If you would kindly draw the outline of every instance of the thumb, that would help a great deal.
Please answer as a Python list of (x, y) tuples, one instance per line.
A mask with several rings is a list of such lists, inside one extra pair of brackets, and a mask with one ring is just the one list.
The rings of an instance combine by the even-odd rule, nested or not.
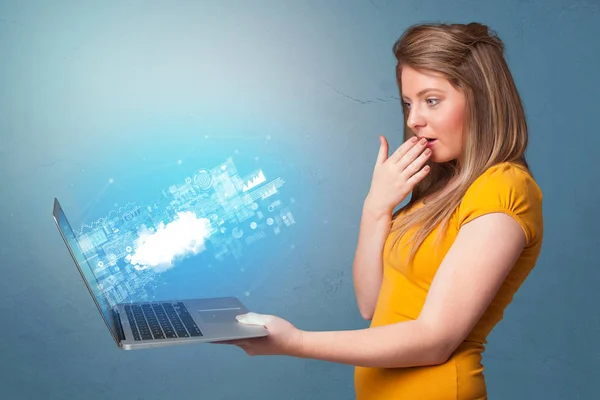
[(249, 312), (249, 313), (236, 316), (237, 321), (240, 323), (252, 325), (261, 325), (265, 326), (271, 321), (271, 316), (267, 315), (259, 314), (253, 312)]
[(378, 155), (377, 159), (377, 163), (383, 163), (388, 158), (388, 154), (389, 148), (387, 140), (383, 135), (379, 135), (380, 142), (380, 146)]

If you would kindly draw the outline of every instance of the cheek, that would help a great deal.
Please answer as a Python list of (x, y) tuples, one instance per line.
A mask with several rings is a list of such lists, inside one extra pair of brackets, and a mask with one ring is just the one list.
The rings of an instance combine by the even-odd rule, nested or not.
[(453, 109), (443, 114), (438, 122), (439, 125), (440, 135), (446, 141), (448, 145), (453, 146), (460, 146), (461, 143), (464, 115), (461, 109)]

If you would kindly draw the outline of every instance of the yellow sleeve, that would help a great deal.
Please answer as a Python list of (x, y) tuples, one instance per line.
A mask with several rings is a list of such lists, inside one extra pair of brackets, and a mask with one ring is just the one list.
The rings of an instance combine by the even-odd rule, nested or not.
[(489, 213), (502, 212), (512, 216), (521, 226), (526, 236), (528, 246), (541, 239), (543, 232), (542, 201), (542, 193), (532, 176), (523, 169), (510, 163), (503, 163), (490, 168), (479, 177), (468, 189), (458, 209), (458, 223), (460, 227), (478, 217)]

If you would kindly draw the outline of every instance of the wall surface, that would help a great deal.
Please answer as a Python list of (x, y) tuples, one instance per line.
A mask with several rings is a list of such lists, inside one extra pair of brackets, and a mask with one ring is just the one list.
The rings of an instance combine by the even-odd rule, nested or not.
[(597, 183), (600, 136), (597, 131), (600, 55), (600, 4), (596, 1), (368, 1), (204, 1), (52, 2), (0, 1), (0, 263), (4, 275), (0, 281), (0, 397), (8, 399), (348, 399), (354, 396), (352, 366), (280, 357), (249, 357), (233, 346), (197, 345), (131, 352), (117, 350), (51, 218), (53, 197), (58, 197), (74, 227), (91, 223), (132, 202), (143, 203), (202, 168), (212, 168), (231, 157), (244, 177), (260, 168), (270, 180), (280, 177), (286, 182), (278, 190), (295, 223), (246, 247), (239, 259), (228, 255), (220, 262), (206, 252), (162, 273), (163, 281), (153, 287), (155, 299), (237, 295), (254, 311), (282, 316), (304, 330), (360, 329), (368, 325), (359, 315), (354, 298), (351, 269), (362, 203), (369, 187), (380, 134), (387, 136), (393, 149), (402, 142), (402, 116), (395, 79), (392, 44), (408, 26), (421, 22), (482, 22), (495, 29), (506, 44), (506, 55), (526, 107), (530, 131), (528, 159), (544, 195), (545, 239), (540, 261), (491, 335), (484, 360), (490, 399), (593, 399), (600, 373), (598, 262), (600, 187)]

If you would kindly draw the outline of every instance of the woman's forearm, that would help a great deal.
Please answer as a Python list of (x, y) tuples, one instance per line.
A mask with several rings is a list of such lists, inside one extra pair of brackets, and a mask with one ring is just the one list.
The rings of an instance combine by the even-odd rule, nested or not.
[(445, 362), (447, 356), (441, 341), (421, 322), (416, 320), (373, 328), (357, 330), (322, 332), (316, 332), (302, 331), (301, 345), (296, 356), (300, 357), (367, 367), (392, 368), (433, 365)]
[(357, 247), (353, 264), (353, 278), (355, 291), (358, 305), (361, 315), (366, 319), (371, 319), (373, 314), (379, 293), (383, 277), (383, 250), (386, 238), (390, 231), (391, 213), (383, 212), (370, 208), (368, 200), (364, 203)]

